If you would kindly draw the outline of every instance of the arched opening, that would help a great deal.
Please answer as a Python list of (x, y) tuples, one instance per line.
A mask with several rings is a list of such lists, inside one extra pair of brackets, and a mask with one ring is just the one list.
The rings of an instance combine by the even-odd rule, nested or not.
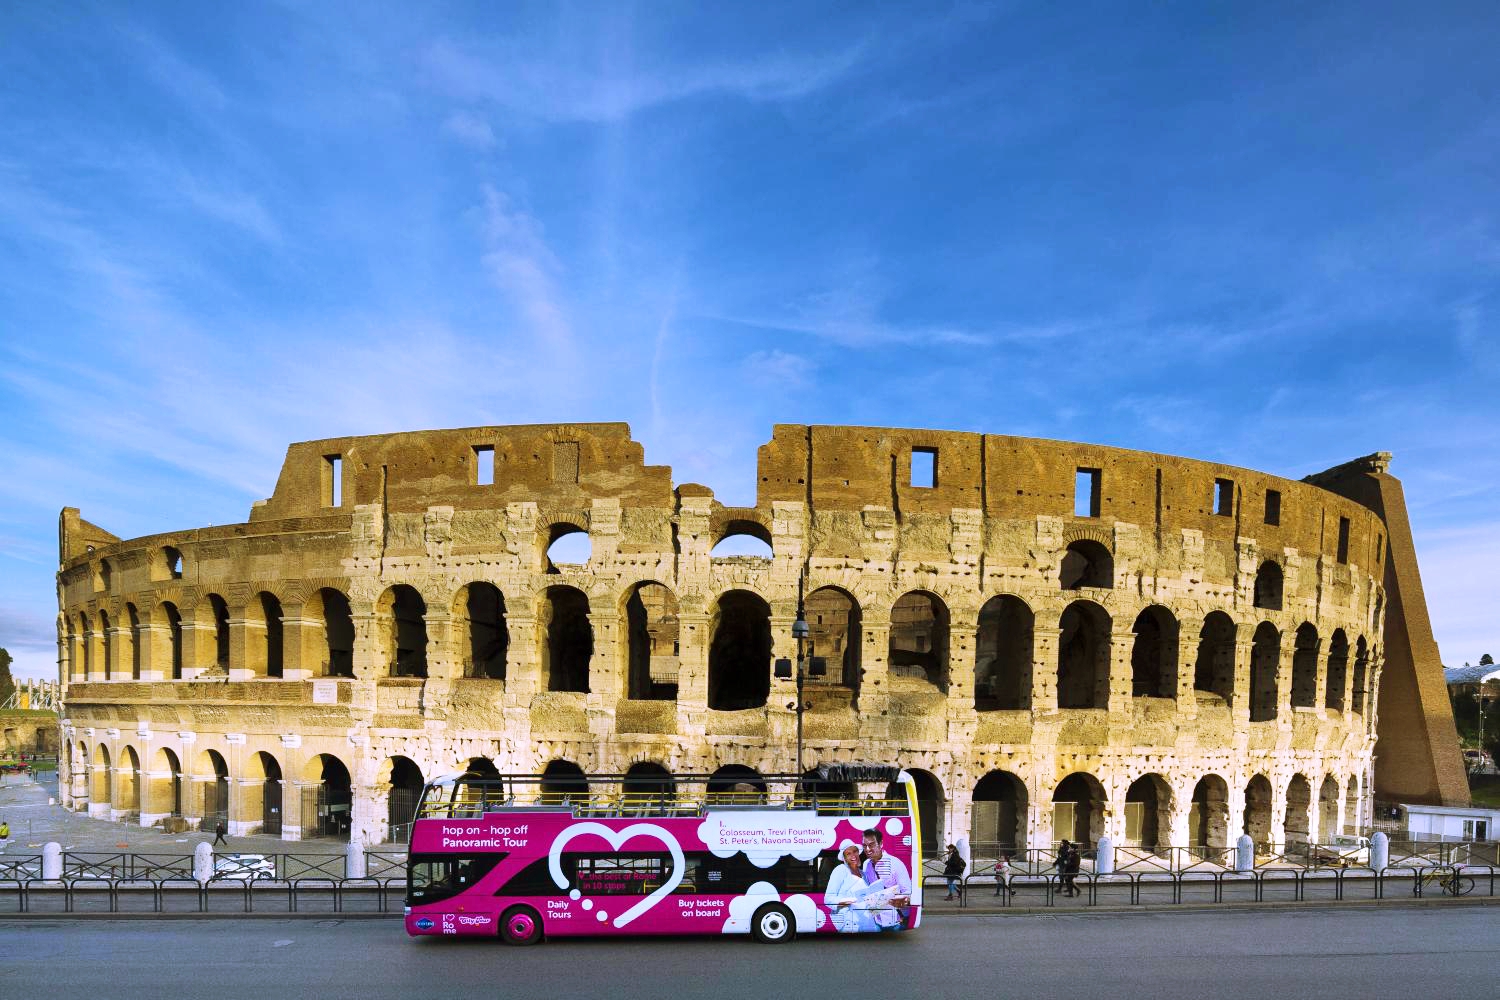
[(199, 754), (195, 776), (201, 790), (200, 809), (200, 830), (211, 833), (222, 824), (227, 827), (229, 807), (229, 783), (227, 762), (217, 750), (206, 750)]
[(591, 559), (591, 538), (584, 529), (570, 523), (558, 523), (550, 527), (546, 555), (546, 573), (556, 574), (565, 570), (581, 570)]
[(173, 751), (165, 747), (159, 747), (154, 754), (152, 770), (149, 777), (147, 811), (152, 814), (175, 818), (182, 818), (184, 802), (182, 769), (178, 758)]
[(1110, 621), (1108, 614), (1099, 605), (1086, 601), (1076, 601), (1065, 609), (1060, 619), (1057, 695), (1059, 708), (1068, 709), (1084, 708), (1107, 709), (1109, 700), (1109, 647)]
[(413, 586), (398, 584), (389, 589), (380, 601), (380, 610), (387, 623), (386, 630), (390, 653), (390, 676), (425, 678), (428, 670), (427, 655), (428, 638), (425, 620), (426, 606), (421, 594)]
[(806, 653), (808, 657), (822, 659), (827, 674), (812, 679), (813, 683), (840, 684), (857, 695), (861, 677), (860, 656), (862, 640), (862, 611), (852, 595), (837, 587), (820, 587), (805, 599), (804, 612), (809, 631)]
[(1194, 670), (1194, 692), (1216, 695), (1228, 704), (1232, 697), (1235, 668), (1235, 627), (1228, 615), (1221, 611), (1213, 611), (1206, 616), (1201, 630)]
[(90, 773), (89, 798), (91, 804), (101, 804), (107, 808), (112, 804), (111, 773), (111, 756), (107, 747), (102, 742), (96, 746)]
[(748, 591), (734, 590), (721, 595), (714, 615), (708, 667), (708, 707), (715, 710), (732, 711), (765, 706), (769, 694), (772, 642), (769, 605), (759, 596)]
[(70, 681), (81, 679), (79, 672), (80, 666), (78, 647), (78, 638), (73, 620), (65, 618), (66, 634), (66, 653), (68, 664), (68, 672), (67, 676)]
[(671, 771), (656, 762), (644, 761), (632, 764), (627, 770), (622, 781), (622, 808), (629, 812), (648, 813), (652, 810), (665, 812), (675, 793), (675, 784)]
[(1210, 773), (1199, 780), (1194, 788), (1189, 819), (1189, 838), (1192, 846), (1207, 854), (1225, 851), (1229, 845), (1229, 788), (1223, 778)]
[(706, 803), (713, 805), (738, 804), (742, 805), (765, 803), (767, 795), (766, 781), (757, 770), (743, 765), (731, 764), (719, 767), (710, 776), (706, 783)]
[(396, 843), (406, 843), (410, 841), (411, 828), (424, 785), (422, 772), (416, 763), (404, 756), (388, 758), (387, 764), (389, 769), (387, 800), (388, 841)]
[(170, 678), (174, 680), (182, 679), (183, 660), (182, 619), (178, 609), (172, 602), (164, 602), (161, 606), (165, 616), (168, 628), (169, 646)]
[(1070, 542), (1061, 561), (1059, 578), (1061, 590), (1073, 590), (1087, 588), (1111, 589), (1114, 585), (1113, 557), (1108, 548), (1099, 542), (1087, 538)]
[(975, 786), (971, 800), (970, 840), (972, 853), (977, 856), (1001, 857), (1027, 849), (1028, 794), (1024, 782), (1013, 773), (992, 769)]
[(1279, 651), (1280, 633), (1270, 622), (1262, 622), (1256, 629), (1253, 638), (1250, 667), (1250, 699), (1249, 722), (1274, 721), (1277, 715)]
[(124, 820), (138, 817), (141, 809), (140, 766), (139, 758), (133, 747), (126, 746), (121, 750), (119, 773), (116, 784), (116, 792), (112, 808), (112, 817)]
[(1171, 698), (1176, 697), (1179, 630), (1177, 619), (1165, 608), (1158, 605), (1146, 608), (1138, 615), (1133, 626), (1134, 640), (1132, 648), (1132, 697)]
[(998, 710), (1024, 710), (1031, 708), (1031, 699), (1034, 647), (1034, 614), (1024, 601), (1009, 594), (991, 598), (980, 611), (976, 638), (975, 709), (979, 711)]
[(101, 609), (98, 613), (99, 632), (102, 646), (102, 661), (105, 681), (112, 680), (115, 663), (112, 623), (108, 612)]
[(1316, 628), (1309, 623), (1303, 623), (1296, 632), (1293, 656), (1290, 701), (1292, 707), (1316, 707), (1316, 696), (1319, 640)]
[(346, 765), (338, 758), (330, 754), (320, 754), (307, 762), (303, 772), (303, 785), (301, 789), (302, 838), (326, 838), (347, 840), (352, 826), (352, 782)]
[(948, 688), (949, 615), (945, 603), (934, 594), (915, 590), (898, 598), (891, 610), (888, 663), (891, 674), (925, 680), (941, 691), (946, 692)]
[(1262, 563), (1258, 569), (1255, 577), (1253, 602), (1256, 608), (1275, 611), (1283, 610), (1283, 572), (1280, 566), (1269, 560)]
[(1368, 679), (1368, 652), (1365, 638), (1361, 636), (1356, 640), (1354, 669), (1351, 690), (1351, 709), (1353, 713), (1363, 715), (1365, 710), (1366, 695)]
[(1167, 844), (1171, 827), (1172, 793), (1169, 783), (1160, 775), (1152, 773), (1138, 778), (1128, 787), (1125, 798), (1125, 844), (1156, 852)]
[(227, 603), (219, 594), (209, 594), (208, 597), (215, 635), (215, 664), (221, 669), (228, 670), (230, 657), (229, 626), (229, 613)]
[(1328, 843), (1332, 837), (1340, 832), (1339, 819), (1340, 791), (1339, 783), (1336, 777), (1330, 774), (1324, 777), (1319, 793), (1319, 842)]
[(1330, 638), (1327, 662), (1327, 686), (1325, 704), (1326, 708), (1342, 711), (1345, 705), (1344, 690), (1348, 680), (1348, 668), (1349, 648), (1346, 634), (1343, 629), (1336, 629)]
[(82, 653), (82, 680), (90, 680), (94, 669), (94, 651), (93, 647), (95, 638), (88, 615), (81, 613), (79, 618)]
[[(917, 768), (905, 768), (913, 779), (924, 857), (937, 857), (943, 852), (947, 844), (946, 819), (946, 798), (941, 781), (931, 772)], [(905, 786), (899, 782), (892, 782), (887, 786), (885, 797), (889, 800), (905, 800)]]
[(184, 566), (182, 554), (178, 549), (172, 546), (166, 546), (161, 549), (162, 568), (167, 579), (182, 579)]
[(711, 559), (761, 560), (770, 561), (774, 556), (771, 533), (762, 525), (752, 521), (735, 520), (727, 525), (723, 534), (711, 549)]
[(841, 812), (851, 809), (853, 804), (859, 800), (859, 793), (856, 782), (849, 780), (832, 780), (820, 776), (817, 769), (813, 768), (804, 772), (798, 785), (798, 797), (813, 807), (825, 811), (832, 810)]
[(1243, 832), (1250, 836), (1259, 853), (1268, 853), (1272, 841), (1272, 787), (1269, 780), (1263, 775), (1257, 774), (1250, 779), (1245, 788), (1245, 803)]
[(269, 677), (280, 678), (284, 676), (284, 639), (282, 607), (278, 599), (268, 592), (263, 592), (258, 595), (260, 608), (264, 623), (264, 653), (265, 675)]
[(502, 681), (506, 676), (509, 637), (503, 596), (498, 588), (488, 582), (475, 582), (462, 589), (462, 611), (458, 618), (461, 630), (459, 638), (460, 648), (466, 650), (464, 665), (464, 677)]
[(1286, 846), (1305, 845), (1310, 841), (1312, 794), (1310, 783), (1304, 775), (1298, 773), (1293, 776), (1288, 784), (1286, 796), (1286, 812), (1284, 824)]
[(627, 698), (646, 700), (676, 700), (680, 659), (678, 603), (672, 591), (661, 583), (645, 582), (633, 587), (624, 607), (628, 638), (627, 661)]
[(126, 608), (129, 632), (131, 668), (131, 679), (136, 680), (141, 680), (143, 639), (142, 625), (137, 608), (133, 603), (127, 603)]
[(244, 799), (238, 811), (245, 822), (253, 823), (258, 819), (260, 823), (259, 832), (266, 835), (280, 836), (283, 831), (283, 777), (281, 767), (275, 757), (264, 751), (255, 753), (250, 759), (242, 786)]
[(501, 776), (497, 767), (492, 759), (485, 757), (471, 757), (464, 768), (464, 773), (487, 779), (499, 779)]
[(549, 691), (589, 692), (590, 688), (589, 668), (593, 653), (593, 632), (589, 617), (589, 600), (583, 592), (570, 586), (553, 586), (546, 589), (543, 604), (543, 620), (546, 624), (542, 669)]
[(350, 604), (346, 595), (334, 588), (321, 588), (314, 600), (320, 608), (326, 647), (325, 674), (331, 677), (354, 678), (354, 660), (353, 655), (355, 634)]
[(1091, 773), (1077, 772), (1065, 777), (1057, 786), (1053, 794), (1053, 838), (1055, 843), (1067, 839), (1085, 848), (1091, 847), (1103, 832), (1107, 801), (1102, 784)]
[(543, 804), (560, 805), (575, 800), (586, 800), (589, 794), (589, 786), (583, 771), (577, 764), (566, 760), (556, 759), (549, 762), (544, 768), (540, 785), (540, 800)]

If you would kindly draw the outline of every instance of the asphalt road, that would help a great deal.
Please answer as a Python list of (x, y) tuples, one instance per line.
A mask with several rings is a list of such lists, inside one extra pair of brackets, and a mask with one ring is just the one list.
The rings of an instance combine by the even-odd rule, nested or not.
[(0, 997), (82, 996), (97, 1000), (202, 996), (221, 1000), (281, 998), (523, 998), (613, 1000), (640, 998), (897, 997), (958, 998), (1201, 1000), (1221, 996), (1257, 1000), (1410, 998), (1414, 996), (1495, 996), (1500, 956), (1500, 907), (1388, 907), (1362, 908), (934, 918), (914, 935), (803, 940), (782, 946), (760, 946), (747, 940), (649, 939), (555, 942), (526, 950), (489, 942), (407, 938), (396, 920), (152, 919), (6, 922), (0, 973)]

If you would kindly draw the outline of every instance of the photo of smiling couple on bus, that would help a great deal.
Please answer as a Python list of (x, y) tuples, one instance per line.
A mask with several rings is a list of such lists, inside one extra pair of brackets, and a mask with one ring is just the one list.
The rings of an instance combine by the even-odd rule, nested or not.
[(871, 830), (864, 833), (864, 852), (851, 843), (844, 846), (840, 853), (841, 863), (831, 874), (824, 898), (837, 931), (849, 933), (900, 930), (904, 924), (912, 890), (909, 872), (901, 860), (884, 852), (882, 836), (878, 830)]

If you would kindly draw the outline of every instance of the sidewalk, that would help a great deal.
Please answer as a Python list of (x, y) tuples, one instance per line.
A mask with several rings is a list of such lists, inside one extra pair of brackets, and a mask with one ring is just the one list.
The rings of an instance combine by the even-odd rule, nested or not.
[[(0, 851), (9, 855), (40, 854), (45, 843), (56, 840), (65, 852), (86, 853), (192, 854), (197, 844), (214, 841), (212, 832), (165, 833), (160, 827), (144, 827), (89, 818), (86, 814), (70, 812), (48, 800), (57, 800), (57, 772), (47, 772), (37, 776), (0, 775), (0, 819), (8, 823), (12, 834)], [(216, 851), (267, 854), (280, 853), (344, 855), (347, 844), (331, 839), (287, 841), (273, 835), (226, 836), (227, 847), (221, 844)], [(369, 850), (405, 852), (406, 844), (370, 845)]]

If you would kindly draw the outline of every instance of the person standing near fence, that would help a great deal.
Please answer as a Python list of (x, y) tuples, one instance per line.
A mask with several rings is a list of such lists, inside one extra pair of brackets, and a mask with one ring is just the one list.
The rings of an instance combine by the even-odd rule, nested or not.
[(1069, 840), (1063, 839), (1058, 850), (1054, 868), (1058, 874), (1061, 888), (1064, 895), (1071, 897), (1076, 891), (1073, 885), (1070, 869), (1073, 848)]
[(1001, 854), (994, 867), (995, 887), (994, 896), (1001, 897), (1008, 888), (1008, 881), (1010, 873), (1009, 862), (1009, 855)]
[(1066, 859), (1062, 861), (1063, 882), (1070, 897), (1079, 895), (1081, 891), (1077, 888), (1075, 880), (1081, 865), (1081, 853), (1078, 845), (1067, 845)]
[(953, 844), (949, 844), (944, 859), (944, 875), (947, 885), (948, 895), (944, 898), (949, 901), (962, 897), (962, 886), (961, 882), (967, 863)]

